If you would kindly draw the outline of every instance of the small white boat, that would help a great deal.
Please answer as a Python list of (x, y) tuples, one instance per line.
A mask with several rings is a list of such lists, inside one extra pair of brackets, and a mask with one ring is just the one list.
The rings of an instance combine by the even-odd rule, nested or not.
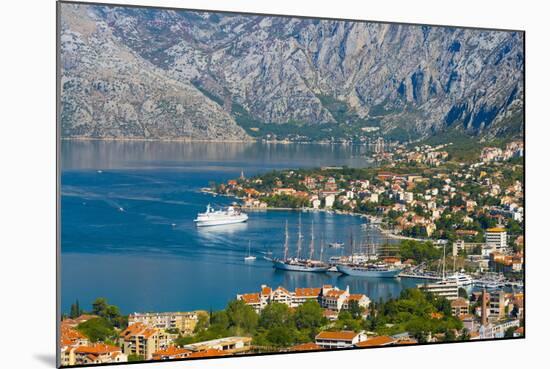
[(333, 243), (329, 243), (329, 247), (334, 248), (340, 248), (344, 246), (345, 245), (341, 242), (331, 242)]
[(250, 241), (249, 240), (248, 251), (248, 255), (244, 257), (244, 260), (245, 262), (252, 261), (256, 260), (256, 256), (251, 255)]

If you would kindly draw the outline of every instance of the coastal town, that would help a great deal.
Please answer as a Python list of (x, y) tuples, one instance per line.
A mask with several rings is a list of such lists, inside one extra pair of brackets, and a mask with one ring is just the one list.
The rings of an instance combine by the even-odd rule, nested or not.
[(248, 211), (276, 209), (327, 212), (363, 216), (369, 225), (377, 227), (388, 239), (407, 240), (434, 243), (440, 250), (443, 244), (462, 268), (478, 274), (491, 271), (504, 274), (521, 284), (523, 268), (524, 219), (523, 156), (523, 142), (513, 140), (503, 148), (482, 147), (479, 156), (468, 161), (457, 161), (446, 151), (452, 144), (432, 146), (426, 144), (414, 147), (397, 146), (390, 153), (384, 152), (383, 145), (378, 146), (374, 156), (385, 158), (383, 164), (366, 168), (324, 167), (313, 169), (290, 169), (266, 173), (248, 178), (242, 172), (241, 177), (215, 186), (207, 190), (219, 194), (234, 196), (242, 201), (242, 208)]
[[(282, 170), (249, 177), (244, 176), (214, 186), (207, 191), (236, 197), (242, 203), (234, 205), (247, 212), (276, 210), (320, 211), (361, 216), (368, 227), (375, 227), (392, 242), (378, 246), (376, 262), (391, 265), (402, 272), (396, 278), (417, 278), (416, 288), (406, 288), (396, 297), (378, 301), (345, 285), (302, 286), (290, 289), (285, 286), (260, 285), (256, 291), (235, 291), (234, 297), (222, 311), (137, 312), (126, 315), (102, 298), (96, 299), (89, 310), (81, 309), (77, 300), (61, 321), (61, 364), (65, 366), (136, 361), (186, 359), (279, 352), (320, 351), (330, 349), (359, 348), (524, 337), (524, 331), (524, 244), (523, 143), (515, 141), (501, 147), (483, 147), (473, 160), (460, 160), (449, 145), (395, 146), (388, 152), (380, 142), (373, 156), (379, 164), (362, 168), (333, 167)], [(364, 255), (359, 241), (355, 249), (345, 248), (351, 261)]]
[(133, 313), (127, 316), (121, 316), (116, 306), (108, 305), (105, 299), (96, 299), (92, 311), (85, 313), (74, 304), (70, 316), (65, 316), (61, 323), (61, 365), (65, 366), (136, 361), (187, 359), (276, 352), (320, 351), (328, 349), (359, 348), (520, 337), (524, 335), (523, 294), (485, 291), (466, 294), (462, 290), (459, 297), (442, 295), (415, 289), (403, 290), (399, 298), (377, 303), (369, 299), (366, 295), (328, 285), (295, 289), (290, 291), (281, 286), (274, 288), (263, 284), (258, 291), (238, 294), (222, 311), (165, 312), (161, 313)]

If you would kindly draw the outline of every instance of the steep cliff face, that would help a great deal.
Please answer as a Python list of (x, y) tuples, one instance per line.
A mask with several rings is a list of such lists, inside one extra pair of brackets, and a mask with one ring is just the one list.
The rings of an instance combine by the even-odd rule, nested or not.
[[(113, 91), (107, 100), (117, 114), (105, 112), (77, 88), (63, 90), (67, 102), (67, 135), (95, 124), (100, 135), (116, 131), (121, 135), (159, 135), (154, 127), (160, 123), (162, 133), (177, 136), (189, 131), (194, 135), (208, 135), (219, 132), (218, 128), (227, 125), (236, 137), (242, 133), (238, 124), (253, 135), (267, 125), (290, 126), (305, 132), (313, 126), (331, 133), (344, 126), (360, 132), (363, 127), (377, 127), (383, 134), (416, 137), (449, 130), (458, 130), (478, 135), (496, 136), (523, 133), (523, 37), (522, 33), (370, 23), (256, 16), (133, 8), (63, 5), (70, 9), (70, 21), (64, 22), (61, 48), (69, 61), (66, 75), (97, 81), (100, 75)], [(95, 32), (78, 30), (89, 21)], [(91, 104), (100, 120), (86, 114)], [(145, 87), (151, 100), (138, 95)], [(181, 126), (174, 125), (174, 117), (178, 117)], [(81, 66), (89, 62), (95, 69)], [(133, 126), (139, 120), (142, 130)], [(106, 75), (105, 70), (111, 71), (112, 78)]]
[(63, 6), (62, 15), (61, 54), (62, 71), (61, 80), (61, 110), (62, 135), (66, 137), (178, 139), (241, 140), (248, 137), (244, 131), (224, 109), (204, 95), (190, 83), (173, 79), (166, 72), (137, 55), (130, 49), (113, 37), (111, 30), (105, 22), (97, 18), (85, 7)]

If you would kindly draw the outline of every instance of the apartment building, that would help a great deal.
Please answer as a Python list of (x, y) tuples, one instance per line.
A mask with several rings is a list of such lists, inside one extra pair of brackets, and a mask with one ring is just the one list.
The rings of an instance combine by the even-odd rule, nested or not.
[(139, 322), (128, 326), (120, 335), (120, 343), (123, 347), (123, 352), (127, 355), (137, 355), (142, 357), (146, 360), (151, 360), (154, 353), (167, 347), (169, 342), (168, 336), (162, 330), (148, 326)]

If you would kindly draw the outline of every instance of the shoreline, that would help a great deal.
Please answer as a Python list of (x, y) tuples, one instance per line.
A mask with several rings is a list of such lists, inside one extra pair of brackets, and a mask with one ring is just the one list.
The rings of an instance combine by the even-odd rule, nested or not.
[(116, 142), (142, 142), (191, 143), (255, 143), (274, 144), (289, 145), (293, 144), (308, 145), (331, 145), (354, 146), (368, 146), (373, 144), (366, 143), (344, 142), (309, 141), (270, 140), (266, 140), (262, 138), (238, 139), (207, 139), (185, 138), (147, 138), (137, 137), (133, 138), (129, 137), (98, 137), (76, 136), (70, 137), (60, 137), (60, 141), (93, 141)]

